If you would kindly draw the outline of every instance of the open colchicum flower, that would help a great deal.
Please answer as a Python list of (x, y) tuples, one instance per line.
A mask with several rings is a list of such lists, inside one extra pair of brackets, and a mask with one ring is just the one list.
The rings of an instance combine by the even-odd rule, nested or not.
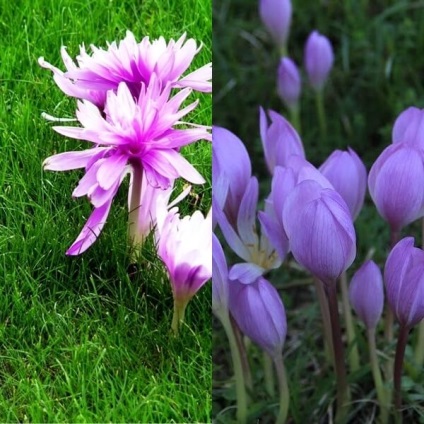
[(125, 83), (120, 83), (116, 92), (108, 91), (103, 115), (95, 105), (85, 100), (78, 102), (77, 119), (84, 127), (52, 127), (58, 133), (73, 138), (92, 142), (95, 146), (87, 150), (57, 154), (46, 159), (44, 165), (45, 170), (64, 171), (85, 167), (86, 173), (73, 193), (74, 198), (87, 195), (95, 208), (77, 239), (67, 252), (68, 256), (82, 253), (95, 241), (103, 227), (115, 195), (127, 172), (131, 174), (129, 225), (130, 240), (135, 247), (140, 241), (139, 220), (138, 215), (143, 212), (141, 205), (143, 177), (153, 188), (168, 189), (176, 178), (181, 177), (195, 184), (204, 184), (204, 179), (179, 152), (180, 147), (202, 139), (210, 139), (210, 135), (205, 127), (197, 127), (186, 129), (173, 128), (178, 125), (180, 119), (196, 107), (198, 102), (194, 102), (179, 111), (181, 105), (191, 92), (188, 88), (181, 90), (173, 97), (169, 99), (172, 87), (169, 83), (164, 89), (159, 81), (154, 75), (148, 86), (142, 84), (139, 96), (136, 100)]
[(145, 36), (139, 44), (131, 32), (127, 31), (125, 38), (118, 43), (114, 42), (108, 44), (108, 49), (104, 50), (93, 45), (90, 46), (93, 53), (90, 57), (84, 46), (80, 46), (80, 54), (76, 57), (77, 65), (71, 58), (63, 45), (61, 49), (62, 58), (66, 68), (64, 72), (45, 61), (43, 57), (38, 58), (39, 64), (53, 72), (55, 82), (64, 93), (72, 97), (88, 100), (98, 106), (103, 108), (108, 90), (116, 90), (121, 82), (126, 82), (133, 96), (138, 97), (142, 90), (142, 86), (150, 84), (153, 78), (158, 79), (163, 90), (168, 84), (173, 88), (184, 88), (188, 87), (198, 91), (207, 92), (212, 92), (212, 67), (210, 63), (184, 76), (192, 61), (199, 50), (194, 39), (186, 39), (186, 33), (176, 41), (172, 40), (167, 44), (163, 37), (153, 41)]
[(174, 298), (174, 314), (172, 328), (175, 334), (184, 318), (185, 309), (188, 303), (197, 292), (212, 276), (212, 216), (211, 212), (205, 218), (200, 211), (196, 211), (192, 216), (186, 216), (181, 219), (177, 208), (172, 208), (162, 220), (159, 216), (155, 235), (157, 246), (158, 255), (164, 263), (168, 271)]

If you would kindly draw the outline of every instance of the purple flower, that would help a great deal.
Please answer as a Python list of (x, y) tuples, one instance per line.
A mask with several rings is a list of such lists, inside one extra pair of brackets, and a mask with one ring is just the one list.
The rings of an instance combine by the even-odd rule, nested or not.
[(392, 139), (393, 143), (404, 143), (413, 144), (420, 148), (424, 148), (424, 109), (420, 109), (415, 107), (410, 107), (403, 111), (398, 117), (395, 122), (392, 133)]
[(255, 282), (247, 285), (234, 280), (230, 284), (230, 311), (242, 332), (263, 349), (273, 358), (281, 354), (284, 344), (286, 336), (287, 328), (286, 316), (284, 306), (276, 289), (264, 278), (260, 277)]
[(328, 38), (318, 33), (318, 31), (313, 31), (308, 38), (306, 42), (304, 60), (306, 69), (311, 86), (318, 91), (322, 89), (332, 68), (334, 60), (334, 56), (332, 46)]
[(285, 200), (296, 184), (296, 177), (293, 169), (277, 166), (274, 171), (272, 182), (272, 187), (270, 195), (265, 201), (265, 211), (260, 211), (258, 215), (264, 233), (268, 239), (277, 251), (281, 260), (283, 261), (289, 250), (289, 243), (287, 235), (284, 229), (283, 220), (283, 209)]
[(210, 212), (205, 218), (200, 211), (196, 211), (192, 216), (186, 216), (181, 219), (177, 208), (173, 208), (168, 213), (163, 222), (158, 222), (155, 235), (157, 246), (158, 255), (166, 266), (172, 287), (175, 302), (185, 306), (197, 292), (212, 276), (212, 218)]
[(213, 176), (214, 196), (217, 201), (223, 208), (228, 219), (232, 226), (236, 226), (237, 217), (241, 201), (251, 177), (251, 162), (246, 148), (240, 139), (228, 130), (220, 127), (214, 126), (212, 132), (213, 141), (212, 145), (213, 163)]
[(292, 11), (291, 0), (259, 0), (259, 14), (264, 25), (267, 29), (277, 47), (283, 51), (286, 45), (289, 33), (291, 23)]
[(273, 111), (269, 111), (269, 115), (271, 119), (271, 124), (268, 126), (267, 118), (264, 110), (260, 107), (260, 132), (266, 161), (269, 171), (273, 174), (275, 166), (287, 166), (289, 158), (293, 155), (297, 155), (303, 158), (305, 157), (302, 141), (296, 131), (288, 121), (279, 114)]
[(117, 90), (120, 82), (126, 82), (130, 91), (134, 97), (138, 97), (144, 86), (150, 84), (153, 78), (159, 79), (159, 87), (164, 89), (169, 85), (173, 88), (182, 88), (189, 87), (195, 90), (206, 92), (212, 92), (212, 85), (210, 81), (212, 77), (212, 68), (210, 63), (188, 74), (183, 76), (199, 50), (194, 39), (186, 39), (186, 33), (176, 41), (172, 40), (167, 44), (163, 36), (152, 42), (146, 36), (139, 44), (131, 32), (127, 31), (125, 38), (118, 43), (114, 42), (110, 43), (106, 51), (91, 44), (92, 55), (87, 54), (84, 45), (80, 47), (80, 53), (77, 57), (77, 66), (66, 51), (66, 47), (61, 47), (61, 55), (66, 68), (65, 73), (47, 62), (43, 58), (39, 58), (39, 64), (43, 67), (53, 71), (55, 81), (63, 92), (70, 96), (87, 100), (102, 108), (106, 100), (107, 90)]
[(301, 80), (299, 72), (297, 67), (293, 60), (287, 57), (281, 59), (278, 69), (277, 80), (277, 91), (279, 95), (288, 108), (292, 109), (297, 107), (299, 100), (301, 92)]
[(85, 167), (86, 173), (73, 193), (73, 197), (88, 196), (95, 209), (76, 241), (67, 252), (68, 256), (83, 253), (97, 238), (105, 222), (113, 199), (123, 179), (128, 172), (133, 174), (132, 184), (141, 192), (141, 179), (143, 174), (151, 186), (166, 189), (172, 185), (174, 180), (180, 176), (196, 184), (204, 183), (204, 179), (179, 152), (180, 147), (202, 139), (210, 139), (210, 135), (205, 128), (174, 129), (181, 118), (196, 107), (197, 101), (180, 110), (180, 106), (190, 93), (190, 89), (181, 90), (169, 100), (171, 85), (162, 90), (159, 81), (153, 77), (148, 87), (143, 85), (139, 97), (135, 100), (124, 82), (119, 85), (117, 92), (109, 91), (103, 115), (95, 105), (85, 100), (78, 102), (77, 118), (84, 127), (52, 127), (58, 133), (73, 138), (91, 142), (95, 146), (87, 150), (63, 153), (49, 157), (44, 162), (45, 170), (64, 171)]
[(229, 290), (228, 269), (226, 259), (221, 245), (216, 235), (212, 233), (212, 309), (216, 316), (220, 317), (223, 314), (228, 315), (229, 295)]
[(382, 152), (373, 165), (370, 171), (368, 179), (368, 184), (370, 193), (379, 213), (389, 224), (393, 231), (397, 232), (403, 227), (424, 215), (424, 191), (423, 187), (424, 179), (424, 154), (417, 146), (404, 143), (397, 143), (389, 146)]
[(334, 151), (321, 166), (319, 170), (331, 183), (335, 189), (342, 197), (345, 201), (351, 213), (353, 219), (355, 220), (359, 213), (363, 205), (367, 186), (367, 172), (364, 164), (355, 152), (349, 148), (347, 153), (340, 150)]
[(339, 194), (333, 189), (324, 188), (314, 180), (305, 180), (298, 184), (286, 199), (283, 211), (283, 224), (289, 240), (290, 248), (296, 260), (325, 284), (333, 283), (352, 263), (356, 254), (356, 237), (351, 216), (346, 204)]
[(420, 322), (424, 317), (424, 251), (414, 247), (414, 238), (408, 237), (398, 242), (391, 251), (387, 259), (384, 271), (384, 280), (386, 288), (386, 293), (389, 305), (396, 318), (402, 326), (410, 328)]
[(382, 274), (378, 266), (372, 260), (368, 260), (358, 269), (352, 278), (349, 288), (349, 297), (353, 308), (358, 316), (365, 324), (368, 329), (372, 329), (375, 328), (382, 314), (384, 303), (384, 298), (383, 279)]
[(241, 200), (235, 225), (236, 226), (232, 226), (224, 211), (217, 209), (214, 211), (219, 225), (228, 244), (237, 255), (247, 263), (238, 263), (232, 267), (228, 277), (232, 280), (238, 280), (246, 284), (250, 284), (266, 271), (272, 269), (278, 268), (282, 262), (274, 248), (264, 234), (258, 235), (256, 223), (256, 214), (259, 192), (258, 180), (254, 177), (251, 177)]

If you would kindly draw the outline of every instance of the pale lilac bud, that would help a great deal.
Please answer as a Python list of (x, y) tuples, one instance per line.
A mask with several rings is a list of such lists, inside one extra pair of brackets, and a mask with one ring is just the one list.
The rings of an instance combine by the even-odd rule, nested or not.
[(420, 148), (424, 148), (424, 109), (420, 109), (415, 107), (410, 107), (399, 115), (395, 122), (392, 133), (392, 142), (397, 143), (401, 142), (403, 143), (414, 144)]
[(384, 271), (384, 280), (386, 288), (386, 293), (389, 305), (399, 323), (405, 327), (412, 327), (420, 322), (424, 317), (424, 250), (414, 247), (414, 238), (408, 237), (398, 242), (392, 250), (387, 259)]
[(368, 260), (358, 269), (352, 278), (349, 288), (349, 298), (353, 308), (358, 316), (365, 324), (368, 329), (372, 329), (375, 328), (382, 314), (384, 303), (384, 298), (383, 279), (382, 274), (378, 266), (372, 260)]
[(281, 354), (286, 336), (287, 328), (285, 309), (279, 294), (272, 284), (262, 277), (259, 277), (256, 281), (250, 284), (244, 284), (238, 281), (231, 281), (229, 286), (230, 288), (230, 311), (242, 332), (263, 349), (273, 358)]
[(319, 170), (331, 183), (335, 189), (342, 197), (345, 201), (351, 213), (353, 220), (357, 217), (363, 205), (367, 186), (367, 172), (364, 164), (355, 152), (350, 147), (346, 153), (340, 150), (334, 151), (321, 166)]
[(269, 171), (273, 174), (275, 166), (287, 166), (289, 158), (293, 155), (297, 155), (303, 158), (305, 157), (304, 149), (300, 137), (292, 125), (281, 115), (271, 110), (268, 112), (272, 123), (268, 126), (267, 116), (262, 108), (260, 108), (260, 132), (266, 161)]
[(423, 187), (424, 175), (424, 153), (414, 145), (403, 143), (397, 143), (389, 146), (382, 152), (373, 165), (369, 173), (368, 184), (370, 193), (379, 213), (389, 224), (393, 231), (400, 231), (401, 228), (424, 215), (423, 205), (424, 199), (424, 191)]
[(266, 27), (274, 42), (280, 50), (284, 50), (287, 42), (291, 23), (292, 11), (291, 0), (259, 0), (259, 13), (264, 26)]
[(278, 69), (277, 80), (277, 91), (282, 100), (288, 108), (294, 108), (297, 106), (301, 92), (301, 80), (299, 72), (297, 67), (293, 60), (287, 57), (281, 59)]
[(356, 254), (356, 237), (350, 212), (341, 196), (333, 189), (323, 188), (318, 182), (311, 180), (305, 180), (298, 184), (286, 199), (283, 211), (283, 222), (286, 233), (289, 239), (290, 250), (297, 261), (325, 284), (329, 284), (335, 281), (352, 263)]
[(332, 68), (334, 60), (334, 55), (331, 43), (327, 37), (318, 33), (318, 31), (313, 31), (308, 38), (306, 43), (304, 56), (305, 66), (311, 86), (317, 91), (322, 89)]
[(251, 175), (251, 162), (246, 148), (241, 140), (228, 130), (220, 127), (214, 126), (212, 131), (213, 143), (213, 186), (219, 187), (216, 197), (217, 204), (222, 204), (225, 198), (224, 210), (231, 224), (235, 225), (237, 215), (241, 200), (249, 183)]

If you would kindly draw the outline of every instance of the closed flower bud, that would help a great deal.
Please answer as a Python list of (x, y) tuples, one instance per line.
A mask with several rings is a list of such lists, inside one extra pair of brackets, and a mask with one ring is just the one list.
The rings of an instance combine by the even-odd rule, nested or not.
[(278, 69), (277, 82), (277, 91), (282, 100), (286, 105), (290, 109), (296, 108), (298, 103), (301, 92), (301, 80), (299, 72), (297, 67), (295, 63), (289, 57), (285, 57), (281, 59)]
[(321, 166), (319, 169), (324, 176), (329, 180), (335, 189), (342, 197), (345, 201), (351, 213), (353, 220), (357, 217), (363, 205), (367, 186), (367, 172), (364, 164), (355, 152), (350, 147), (346, 153), (340, 150), (334, 151)]
[(334, 60), (334, 55), (331, 43), (328, 38), (320, 34), (316, 31), (313, 31), (308, 38), (305, 48), (305, 55), (304, 60), (306, 69), (311, 86), (317, 91), (322, 89), (332, 68)]
[(267, 29), (277, 47), (283, 51), (286, 45), (291, 23), (292, 11), (291, 0), (259, 0), (259, 11), (260, 17), (264, 25)]
[(284, 306), (280, 297), (274, 286), (262, 277), (259, 277), (256, 281), (250, 284), (244, 284), (238, 281), (231, 281), (230, 288), (230, 310), (232, 315), (243, 333), (256, 343), (272, 357), (281, 354), (286, 336), (287, 328), (286, 316)]
[(293, 155), (297, 155), (303, 158), (305, 157), (304, 149), (300, 138), (298, 134), (291, 124), (281, 115), (271, 110), (269, 114), (272, 123), (268, 126), (267, 116), (262, 108), (260, 108), (260, 131), (266, 162), (270, 173), (273, 174), (275, 166), (287, 166), (289, 158)]
[(351, 215), (343, 199), (334, 189), (324, 188), (316, 181), (306, 180), (298, 184), (286, 199), (283, 211), (283, 220), (284, 228), (288, 237), (290, 248), (296, 260), (325, 284), (329, 284), (335, 281), (352, 263), (356, 254), (356, 237)]
[(392, 250), (387, 259), (384, 271), (384, 279), (388, 303), (396, 318), (402, 326), (410, 328), (419, 323), (424, 317), (424, 250), (414, 247), (414, 238), (408, 237), (398, 242)]
[(413, 144), (420, 148), (424, 148), (424, 109), (420, 109), (415, 107), (410, 107), (399, 115), (395, 122), (392, 133), (392, 143), (404, 143)]
[(384, 150), (373, 165), (369, 173), (368, 184), (370, 193), (379, 213), (389, 224), (392, 230), (396, 232), (406, 225), (423, 216), (424, 194), (423, 184), (424, 178), (424, 153), (416, 146), (403, 143), (397, 143), (391, 145)]
[(383, 279), (382, 274), (378, 266), (372, 260), (368, 260), (358, 269), (352, 278), (349, 288), (349, 298), (352, 306), (358, 316), (365, 324), (368, 329), (372, 329), (375, 328), (382, 314), (384, 303), (384, 298)]

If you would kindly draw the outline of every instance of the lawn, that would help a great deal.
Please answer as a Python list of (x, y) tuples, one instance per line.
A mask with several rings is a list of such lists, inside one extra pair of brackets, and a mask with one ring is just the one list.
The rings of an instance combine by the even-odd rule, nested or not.
[[(0, 7), (0, 231), (0, 422), (210, 422), (212, 369), (211, 352), (210, 286), (204, 287), (188, 306), (186, 321), (178, 338), (171, 335), (172, 293), (165, 269), (157, 256), (151, 240), (143, 246), (140, 262), (135, 267), (130, 265), (127, 246), (127, 180), (121, 187), (99, 240), (82, 256), (66, 257), (65, 252), (77, 236), (92, 209), (86, 199), (72, 200), (71, 194), (82, 174), (81, 170), (61, 173), (43, 171), (41, 164), (45, 158), (56, 153), (85, 148), (84, 143), (61, 136), (51, 129), (52, 124), (41, 118), (42, 111), (60, 117), (75, 117), (76, 100), (65, 96), (55, 84), (50, 71), (41, 68), (36, 61), (40, 56), (61, 69), (60, 47), (65, 44), (71, 57), (76, 57), (80, 44), (106, 47), (106, 42), (122, 39), (129, 28), (138, 40), (147, 35), (153, 40), (162, 35), (167, 39), (180, 37), (184, 32), (204, 45), (192, 66), (198, 67), (211, 61), (211, 1), (186, 0), (179, 2), (157, 0), (135, 1), (84, 1), (78, 0), (1, 2)], [(183, 214), (190, 214), (199, 208), (204, 214), (209, 210), (211, 201), (211, 146), (203, 141), (183, 149), (183, 153), (205, 178), (208, 183), (195, 187), (182, 207)], [(211, 95), (193, 93), (188, 100), (200, 98), (200, 106), (190, 116), (190, 121), (211, 125)], [(178, 190), (185, 183), (178, 181)]]
[[(289, 54), (299, 66), (303, 61), (304, 44), (310, 32), (315, 29), (329, 37), (334, 47), (335, 61), (325, 92), (325, 105), (328, 127), (327, 138), (320, 134), (313, 93), (307, 83), (304, 70), (301, 103), (302, 139), (308, 160), (318, 167), (334, 149), (354, 148), (369, 169), (379, 154), (391, 141), (392, 126), (399, 113), (410, 106), (424, 108), (424, 3), (419, 1), (333, 1), (293, 0), (293, 16), (288, 48)], [(254, 174), (259, 179), (262, 201), (269, 192), (270, 176), (266, 169), (259, 132), (259, 105), (289, 116), (276, 92), (276, 72), (279, 56), (258, 16), (258, 1), (218, 0), (214, 4), (214, 95), (213, 118), (214, 124), (227, 128), (242, 139), (250, 154)], [(280, 292), (287, 312), (288, 326), (284, 355), (291, 395), (290, 401), (289, 422), (298, 423), (329, 422), (334, 407), (335, 387), (334, 375), (325, 358), (320, 313), (311, 279), (307, 274), (292, 269), (293, 261), (291, 257), (280, 270), (266, 275)], [(219, 423), (232, 422), (235, 416), (235, 391), (227, 340), (219, 322), (214, 320), (214, 416)], [(386, 224), (379, 216), (368, 194), (364, 208), (355, 223), (358, 249), (357, 258), (348, 273), (349, 279), (369, 254), (382, 268), (388, 251), (389, 232)], [(350, 411), (351, 423), (374, 422), (378, 410), (368, 357), (366, 338), (363, 326), (357, 325), (358, 343), (361, 356), (361, 370), (348, 376), (353, 402)], [(249, 422), (259, 418), (261, 423), (274, 422), (278, 404), (277, 394), (270, 396), (266, 389), (262, 353), (251, 343), (248, 347), (255, 389), (251, 397)], [(404, 418), (408, 422), (424, 422), (424, 393), (422, 387), (424, 376), (423, 371), (413, 376), (408, 372), (403, 382)], [(419, 246), (421, 238), (420, 223), (415, 223), (404, 229), (403, 235), (414, 235)], [(386, 346), (381, 338), (378, 344), (381, 359), (394, 355), (394, 346)], [(411, 347), (417, 334), (413, 330), (407, 350), (407, 369), (413, 362)], [(228, 253), (229, 266), (237, 259)]]

